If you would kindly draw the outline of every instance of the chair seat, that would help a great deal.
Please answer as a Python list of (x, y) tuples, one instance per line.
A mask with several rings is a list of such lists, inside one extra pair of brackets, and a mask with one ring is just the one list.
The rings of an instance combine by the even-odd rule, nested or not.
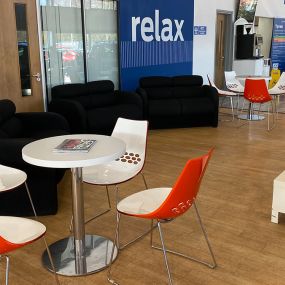
[(127, 151), (122, 157), (115, 161), (106, 164), (87, 167), (83, 168), (83, 181), (87, 183), (101, 185), (109, 185), (118, 184), (126, 181), (134, 177), (141, 171), (144, 158), (143, 156), (135, 151), (133, 152)]
[(238, 96), (238, 93), (233, 92), (224, 90), (218, 89), (218, 95), (221, 96)]
[(46, 227), (42, 223), (29, 219), (17, 217), (7, 216), (0, 216), (0, 237), (11, 243), (16, 244), (25, 244), (33, 241), (39, 238), (44, 235), (46, 231)]
[(274, 95), (278, 96), (276, 95), (285, 95), (285, 90), (269, 90), (271, 89), (268, 90), (269, 94), (274, 96)]
[(1, 165), (0, 166), (0, 192), (10, 190), (15, 188), (19, 186), (25, 182), (27, 178), (27, 177), (26, 173), (20, 170), (13, 168)]
[(153, 188), (147, 190), (141, 191), (131, 195), (123, 199), (119, 202), (117, 206), (117, 210), (121, 213), (132, 215), (139, 215), (148, 214), (160, 207), (163, 202), (171, 192), (172, 188)]

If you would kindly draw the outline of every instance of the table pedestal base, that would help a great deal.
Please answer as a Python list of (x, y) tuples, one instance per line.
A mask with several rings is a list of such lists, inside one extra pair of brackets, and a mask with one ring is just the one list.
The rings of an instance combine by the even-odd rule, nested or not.
[(240, 114), (242, 115), (238, 115), (238, 118), (243, 120), (256, 121), (262, 120), (265, 119), (265, 116), (257, 115), (242, 114)]
[[(56, 242), (49, 246), (50, 251), (52, 256), (55, 268), (57, 274), (61, 275), (70, 276), (79, 276), (86, 275), (100, 271), (106, 268), (110, 260), (111, 255), (113, 246), (113, 242), (105, 237), (94, 235), (85, 235), (85, 257), (75, 260), (74, 249), (74, 236), (65, 238)], [(47, 250), (43, 254), (42, 259), (43, 265), (49, 270), (53, 272), (53, 270), (48, 257)], [(113, 261), (117, 258), (118, 251), (116, 246), (113, 257)]]

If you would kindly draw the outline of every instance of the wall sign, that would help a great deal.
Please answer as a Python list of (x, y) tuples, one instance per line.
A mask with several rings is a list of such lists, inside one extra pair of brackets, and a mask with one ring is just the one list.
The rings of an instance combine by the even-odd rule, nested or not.
[(285, 71), (285, 18), (276, 18), (274, 19), (273, 28), (272, 45), (271, 50), (271, 56), (272, 64), (278, 67), (281, 71)]
[(194, 35), (206, 35), (207, 33), (207, 27), (205, 26), (194, 26)]
[(192, 74), (193, 46), (193, 29), (194, 7), (194, 0), (179, 0), (175, 1), (169, 0), (119, 0), (119, 21), (120, 43), (120, 77), (121, 89), (126, 90), (135, 90), (138, 86), (139, 78), (146, 76), (168, 76), (188, 74)]

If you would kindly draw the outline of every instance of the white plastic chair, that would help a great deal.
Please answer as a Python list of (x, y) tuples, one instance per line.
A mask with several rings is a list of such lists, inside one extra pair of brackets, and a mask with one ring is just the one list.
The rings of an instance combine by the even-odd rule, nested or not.
[[(279, 99), (280, 95), (285, 95), (285, 72), (282, 72), (282, 73), (279, 79), (275, 85), (271, 88), (268, 90), (269, 94), (273, 96), (274, 98), (276, 111), (277, 119), (278, 117), (278, 109), (277, 105), (278, 102), (279, 104)], [(277, 103), (276, 102), (277, 101)]]
[(232, 114), (232, 122), (234, 119), (234, 110), (233, 101), (233, 97), (238, 96), (237, 93), (229, 91), (219, 89), (215, 84), (208, 74), (207, 76), (210, 86), (214, 87), (217, 91), (219, 96), (220, 97), (224, 99), (224, 98), (228, 98), (230, 101), (231, 108)]
[[(116, 195), (118, 195), (118, 185), (131, 179), (141, 173), (144, 183), (145, 189), (149, 189), (142, 171), (145, 161), (148, 125), (148, 121), (130, 120), (131, 119), (118, 118), (118, 119), (111, 136), (123, 140), (126, 144), (126, 151), (123, 156), (116, 160), (106, 164), (83, 168), (82, 174), (83, 182), (95, 185), (101, 185), (106, 187), (109, 206), (107, 210), (86, 221), (86, 223), (111, 210), (111, 207), (108, 189), (108, 186), (114, 185), (116, 189)], [(121, 247), (122, 248), (128, 245), (129, 243)], [(118, 203), (118, 196), (117, 201)]]
[[(244, 87), (236, 78), (236, 72), (234, 71), (226, 71), (224, 72), (225, 76), (225, 81), (227, 89), (233, 92), (237, 93), (237, 112), (239, 111), (240, 107), (240, 102), (239, 104), (240, 99), (241, 98), (239, 97), (244, 95)], [(244, 107), (240, 108), (243, 109), (243, 108)]]
[[(21, 247), (26, 244), (30, 243), (43, 236), (44, 242), (52, 267), (54, 268), (54, 264), (45, 238), (43, 235), (45, 234), (45, 226), (40, 223), (39, 222), (27, 219), (14, 217), (0, 216), (0, 257), (4, 254), (14, 249), (13, 247), (8, 246), (11, 242), (16, 243), (15, 248)], [(25, 172), (21, 170), (14, 168), (2, 165), (0, 165), (0, 194), (6, 191), (11, 191), (21, 185), (25, 184), (26, 191), (34, 214), (36, 219), (38, 220), (36, 210), (34, 206), (26, 180), (27, 180), (27, 176)], [(9, 261), (9, 257), (5, 255), (6, 259), (6, 285), (8, 285)], [(59, 285), (60, 284), (57, 276), (54, 269), (54, 274), (56, 284)], [(13, 223), (13, 227), (11, 227), (11, 223)], [(24, 231), (25, 228), (28, 231)]]
[(236, 72), (234, 71), (225, 71), (225, 78), (226, 86), (229, 90), (237, 93), (242, 94), (244, 93), (244, 87), (236, 78)]

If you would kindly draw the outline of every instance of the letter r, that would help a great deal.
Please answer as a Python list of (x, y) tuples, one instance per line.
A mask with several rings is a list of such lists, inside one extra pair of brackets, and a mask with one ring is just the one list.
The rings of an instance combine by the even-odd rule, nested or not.
[(137, 25), (141, 24), (140, 23), (140, 17), (132, 17), (132, 41), (136, 41), (137, 39)]

